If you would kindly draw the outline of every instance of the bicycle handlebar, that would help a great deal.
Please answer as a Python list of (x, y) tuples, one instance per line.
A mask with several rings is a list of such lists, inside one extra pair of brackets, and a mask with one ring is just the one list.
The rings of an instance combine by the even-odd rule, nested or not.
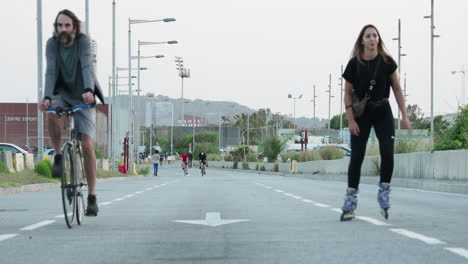
[(70, 108), (66, 109), (59, 107), (51, 107), (47, 108), (45, 112), (56, 113), (57, 115), (61, 115), (64, 113), (75, 112), (81, 109), (85, 109), (94, 107), (94, 104), (85, 104), (81, 105), (77, 105), (73, 106)]

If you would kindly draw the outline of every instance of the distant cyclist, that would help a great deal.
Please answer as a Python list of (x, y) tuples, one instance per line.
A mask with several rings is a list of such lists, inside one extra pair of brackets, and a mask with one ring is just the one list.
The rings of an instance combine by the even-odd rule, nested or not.
[[(68, 10), (61, 10), (54, 20), (54, 32), (52, 37), (48, 39), (46, 46), (46, 58), (47, 64), (45, 78), (45, 95), (39, 107), (42, 112), (54, 105), (62, 108), (69, 108), (74, 105), (91, 104), (95, 103), (95, 95), (104, 103), (100, 86), (96, 78), (93, 63), (93, 56), (89, 37), (80, 32), (80, 26), (81, 22), (74, 13)], [(85, 215), (92, 216), (97, 216), (98, 208), (96, 197), (96, 161), (93, 138), (95, 133), (96, 113), (95, 108), (88, 108), (75, 112), (74, 116), (75, 128), (81, 141), (84, 157), (84, 167), (88, 185), (88, 203)], [(54, 164), (52, 170), (52, 177), (60, 177), (62, 153), (60, 148), (61, 142), (61, 126), (60, 117), (54, 114), (47, 115), (48, 130), (55, 150)]]
[(189, 155), (186, 153), (185, 153), (181, 155), (182, 161), (182, 166), (184, 173), (184, 174), (188, 176), (188, 165)]
[(199, 164), (201, 169), (201, 167), (203, 163), (206, 167), (207, 162), (207, 158), (206, 154), (202, 148), (199, 154)]

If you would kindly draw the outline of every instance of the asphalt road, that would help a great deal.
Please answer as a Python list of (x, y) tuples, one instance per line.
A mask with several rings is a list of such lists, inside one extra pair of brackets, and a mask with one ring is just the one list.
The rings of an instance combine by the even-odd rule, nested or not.
[(190, 176), (184, 176), (179, 166), (162, 167), (158, 177), (98, 184), (99, 217), (86, 218), (83, 225), (68, 230), (63, 219), (59, 189), (7, 195), (0, 195), (0, 263), (226, 263), (468, 263), (468, 196), (397, 188), (393, 188), (390, 218), (386, 221), (380, 214), (376, 199), (377, 185), (360, 185), (359, 203), (357, 212), (358, 218), (350, 222), (340, 222), (339, 218), (345, 187), (343, 182), (324, 181), (241, 172), (207, 169), (207, 176), (201, 177), (198, 169), (190, 169)]

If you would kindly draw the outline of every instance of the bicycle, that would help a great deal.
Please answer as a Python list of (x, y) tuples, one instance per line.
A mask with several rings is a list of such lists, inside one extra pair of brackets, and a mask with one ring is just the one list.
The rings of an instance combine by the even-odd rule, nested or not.
[(201, 176), (202, 175), (203, 177), (206, 173), (206, 162), (204, 161), (200, 161)]
[(83, 190), (87, 183), (84, 175), (83, 156), (82, 148), (74, 127), (73, 116), (74, 112), (81, 110), (79, 109), (91, 108), (93, 105), (77, 105), (68, 109), (64, 109), (60, 107), (50, 107), (45, 111), (57, 114), (59, 116), (66, 116), (68, 120), (66, 128), (70, 136), (68, 140), (61, 146), (62, 156), (60, 167), (61, 189), (62, 202), (65, 220), (68, 227), (72, 228), (75, 223), (81, 225), (83, 220), (85, 205)]

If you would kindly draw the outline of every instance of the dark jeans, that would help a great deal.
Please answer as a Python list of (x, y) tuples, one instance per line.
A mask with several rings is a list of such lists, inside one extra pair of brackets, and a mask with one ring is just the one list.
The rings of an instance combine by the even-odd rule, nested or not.
[(379, 105), (368, 105), (364, 115), (356, 120), (360, 130), (360, 136), (351, 135), (351, 157), (348, 172), (348, 187), (358, 189), (361, 173), (361, 168), (365, 155), (367, 142), (373, 125), (379, 144), (381, 158), (380, 175), (380, 182), (390, 183), (394, 166), (394, 138), (395, 132), (393, 116), (389, 102)]

